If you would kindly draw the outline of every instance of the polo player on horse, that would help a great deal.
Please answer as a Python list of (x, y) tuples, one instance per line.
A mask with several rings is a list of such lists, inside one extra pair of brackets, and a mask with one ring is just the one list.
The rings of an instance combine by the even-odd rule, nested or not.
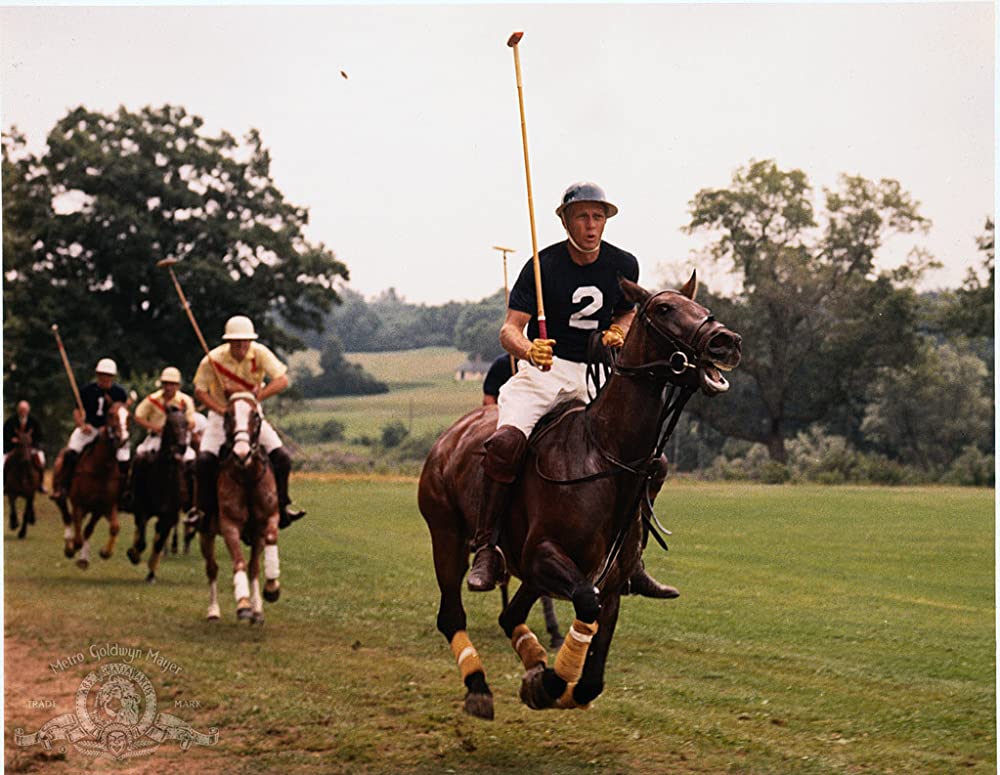
[[(160, 447), (161, 433), (169, 411), (173, 407), (185, 415), (189, 437), (195, 426), (195, 409), (193, 399), (179, 389), (181, 378), (180, 370), (170, 365), (162, 371), (158, 383), (160, 388), (144, 398), (136, 407), (133, 413), (134, 421), (147, 431), (147, 435), (135, 450), (136, 458), (133, 468), (142, 461), (151, 461), (156, 455)], [(131, 504), (133, 497), (132, 482), (130, 480), (128, 490), (123, 497), (123, 503)], [(184, 455), (184, 461), (194, 460), (196, 456), (192, 446), (187, 446)]]
[[(574, 399), (589, 403), (587, 384), (587, 353), (590, 334), (602, 330), (601, 341), (606, 347), (620, 348), (635, 314), (635, 306), (625, 299), (618, 282), (619, 274), (636, 283), (640, 271), (635, 256), (602, 240), (605, 223), (619, 211), (607, 198), (602, 188), (594, 183), (575, 183), (567, 188), (556, 211), (568, 236), (538, 253), (544, 283), (543, 296), (547, 330), (554, 338), (539, 339), (538, 308), (532, 260), (528, 260), (511, 289), (506, 318), (500, 330), (500, 343), (507, 352), (518, 359), (517, 372), (499, 389), (497, 429), (485, 442), (484, 489), (473, 543), (476, 553), (467, 581), (470, 591), (490, 591), (504, 574), (504, 560), (497, 544), (500, 521), (509, 508), (512, 487), (528, 449), (528, 440), (537, 422), (558, 404)], [(678, 591), (651, 578), (641, 565), (626, 586), (631, 593), (660, 598), (678, 597)]]
[[(62, 458), (61, 476), (50, 497), (55, 500), (64, 499), (68, 494), (75, 468), (83, 449), (98, 436), (99, 430), (107, 423), (107, 411), (116, 401), (128, 405), (129, 397), (125, 388), (114, 380), (118, 373), (116, 362), (110, 358), (101, 358), (95, 369), (95, 380), (79, 390), (83, 411), (75, 407), (73, 414), (76, 427), (70, 435), (67, 447)], [(124, 443), (115, 453), (122, 482), (127, 482), (131, 449)]]
[[(195, 398), (209, 409), (208, 421), (201, 439), (197, 460), (197, 506), (201, 520), (215, 520), (217, 513), (217, 490), (218, 456), (226, 437), (223, 421), (229, 395), (238, 392), (251, 391), (260, 403), (289, 387), (288, 369), (270, 349), (258, 343), (253, 323), (248, 317), (237, 315), (226, 321), (223, 339), (225, 343), (213, 349), (201, 360), (194, 378)], [(274, 428), (262, 417), (260, 443), (268, 454), (274, 471), (280, 514), (280, 527), (284, 527), (305, 516), (305, 512), (289, 508), (288, 482), (291, 469), (291, 458)]]
[[(17, 403), (15, 413), (3, 425), (3, 449), (5, 466), (9, 456), (20, 443), (25, 434), (30, 438), (32, 463), (44, 477), (45, 459), (44, 451), (39, 447), (43, 439), (41, 425), (36, 418), (30, 414), (30, 405), (28, 401), (22, 400)], [(38, 491), (45, 493), (44, 486), (40, 477)]]
[[(136, 423), (147, 430), (147, 435), (136, 449), (136, 455), (155, 455), (160, 446), (160, 436), (168, 411), (173, 407), (183, 412), (187, 423), (189, 433), (195, 430), (195, 412), (194, 399), (179, 389), (181, 378), (180, 370), (171, 366), (163, 370), (158, 381), (160, 388), (145, 398), (137, 405), (133, 415)], [(195, 460), (195, 453), (192, 447), (188, 446), (183, 460)]]

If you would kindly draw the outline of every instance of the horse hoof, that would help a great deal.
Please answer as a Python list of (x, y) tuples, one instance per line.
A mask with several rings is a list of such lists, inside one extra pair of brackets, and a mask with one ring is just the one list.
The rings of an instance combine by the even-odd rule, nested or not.
[(68, 545), (64, 547), (64, 554), (66, 558), (71, 558), (75, 555), (75, 550)]
[(157, 580), (155, 575), (153, 572), (149, 572), (145, 579), (146, 583), (150, 584), (154, 584)]
[(85, 570), (89, 568), (89, 561), (84, 559), (78, 559), (76, 564), (78, 568)]
[(251, 625), (263, 625), (265, 620), (263, 614), (258, 612), (254, 612), (250, 619)]
[(111, 558), (112, 554), (112, 553), (103, 549), (99, 550), (99, 555), (101, 558), (106, 560)]
[(128, 558), (134, 566), (140, 563), (141, 558), (141, 554), (137, 551), (135, 547), (130, 547), (126, 552)]
[(562, 646), (565, 639), (562, 635), (557, 634), (551, 636), (550, 643), (550, 648), (554, 650), (558, 649)]
[(280, 587), (275, 588), (274, 591), (267, 589), (266, 585), (262, 593), (262, 594), (265, 601), (271, 603), (278, 601), (280, 597), (281, 591)]
[(526, 671), (523, 677), (519, 696), (522, 702), (531, 709), (540, 710), (550, 708), (555, 700), (546, 691), (543, 684), (543, 678), (546, 669), (544, 665), (538, 665)]
[(469, 692), (466, 696), (464, 703), (464, 711), (469, 715), (486, 720), (494, 720), (494, 706), (492, 694), (475, 693)]
[(17, 534), (17, 537), (20, 541), (20, 539), (24, 539), (26, 537), (26, 533), (22, 531)]
[(220, 609), (218, 605), (214, 605), (209, 608), (207, 615), (207, 621), (214, 622), (220, 620), (221, 616)]
[(253, 613), (252, 609), (248, 607), (249, 608), (241, 608), (237, 610), (237, 619), (243, 621), (251, 619)]

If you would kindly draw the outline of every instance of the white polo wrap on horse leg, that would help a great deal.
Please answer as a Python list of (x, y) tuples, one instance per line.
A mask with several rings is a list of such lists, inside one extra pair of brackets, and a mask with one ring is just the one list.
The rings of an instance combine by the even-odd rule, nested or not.
[(570, 629), (556, 657), (554, 668), (557, 675), (568, 683), (575, 683), (580, 679), (591, 641), (598, 628), (597, 621), (588, 624), (576, 619)]
[(74, 529), (72, 525), (66, 525), (64, 528), (64, 540), (71, 541), (74, 539)]
[(265, 579), (269, 581), (276, 580), (280, 577), (280, 568), (278, 551), (278, 547), (275, 543), (274, 545), (265, 545), (264, 550), (264, 559)]
[(245, 570), (240, 570), (234, 574), (233, 582), (234, 588), (234, 594), (237, 602), (244, 600), (248, 600), (250, 595), (248, 575)]

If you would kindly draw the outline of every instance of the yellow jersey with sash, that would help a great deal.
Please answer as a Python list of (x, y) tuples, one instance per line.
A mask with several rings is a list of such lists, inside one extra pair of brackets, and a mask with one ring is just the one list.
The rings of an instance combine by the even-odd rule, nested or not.
[(215, 370), (223, 382), (226, 394), (252, 390), (263, 383), (265, 376), (272, 380), (287, 374), (287, 368), (270, 349), (254, 341), (243, 359), (239, 362), (231, 355), (229, 343), (225, 343), (211, 350), (208, 356), (204, 357), (199, 365), (194, 378), (194, 386), (206, 391), (210, 396), (221, 404), (226, 404), (228, 400), (208, 358), (215, 364)]
[(178, 390), (168, 402), (164, 397), (164, 390), (161, 388), (145, 398), (139, 403), (134, 412), (135, 416), (157, 427), (162, 427), (165, 421), (167, 412), (170, 406), (176, 407), (184, 412), (185, 417), (190, 425), (193, 421), (195, 410), (194, 401), (190, 396)]

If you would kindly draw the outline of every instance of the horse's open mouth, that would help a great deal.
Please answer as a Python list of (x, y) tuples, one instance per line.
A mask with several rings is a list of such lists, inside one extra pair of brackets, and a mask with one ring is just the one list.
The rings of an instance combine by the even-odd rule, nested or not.
[(729, 383), (722, 374), (720, 368), (714, 364), (702, 364), (699, 373), (701, 387), (704, 392), (709, 395), (715, 395), (729, 391)]

